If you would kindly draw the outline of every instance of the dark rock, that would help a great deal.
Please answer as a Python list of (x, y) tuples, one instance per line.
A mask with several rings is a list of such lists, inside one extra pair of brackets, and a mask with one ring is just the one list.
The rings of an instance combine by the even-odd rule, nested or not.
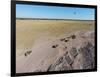
[(27, 56), (27, 53), (23, 54), (26, 56)]
[(60, 41), (64, 41), (66, 39), (64, 38), (62, 39), (60, 39)]
[(67, 47), (64, 48), (67, 49)]
[(74, 39), (77, 37), (74, 35), (71, 36), (73, 40)]
[(76, 35), (72, 34), (74, 35), (72, 35), (66, 38), (70, 38), (75, 39), (76, 37)]
[(68, 42), (70, 40), (65, 40), (65, 42)]
[(28, 51), (23, 54), (26, 56), (27, 56), (33, 51)]
[(52, 48), (54, 48), (58, 47), (58, 45), (53, 45)]

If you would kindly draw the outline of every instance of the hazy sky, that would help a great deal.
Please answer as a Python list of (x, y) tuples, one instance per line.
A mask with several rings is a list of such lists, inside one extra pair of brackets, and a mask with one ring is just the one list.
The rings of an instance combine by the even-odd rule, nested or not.
[(49, 18), (64, 19), (73, 19), (88, 20), (94, 20), (95, 19), (94, 16), (95, 11), (94, 10), (96, 9), (87, 8), (83, 8), (69, 7), (63, 7), (49, 6), (35, 5), (30, 5), (20, 4), (16, 4), (16, 17), (19, 18), (17, 17), (24, 18)]

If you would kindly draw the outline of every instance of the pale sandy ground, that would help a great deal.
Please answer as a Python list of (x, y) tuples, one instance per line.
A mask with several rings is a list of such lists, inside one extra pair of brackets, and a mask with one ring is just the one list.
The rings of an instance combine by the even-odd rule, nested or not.
[[(24, 54), (21, 56), (17, 57), (16, 62), (16, 72), (18, 73), (33, 72), (38, 70), (39, 71), (38, 69), (44, 69), (40, 71), (46, 71), (47, 69), (50, 65), (51, 64), (60, 56), (67, 50), (64, 50), (63, 47), (66, 46), (68, 47), (67, 51), (71, 49), (69, 48), (72, 47), (80, 46), (84, 40), (85, 39), (85, 41), (92, 41), (94, 44), (94, 39), (92, 39), (88, 38), (88, 39), (83, 38), (79, 38), (80, 36), (85, 35), (87, 38), (88, 36), (87, 32), (88, 33), (91, 33), (91, 31), (79, 31), (72, 33), (68, 34), (64, 34), (64, 35), (58, 37), (42, 36), (35, 41), (34, 44), (33, 48), (32, 49), (32, 53), (29, 55), (25, 57)], [(76, 39), (72, 40), (72, 38), (69, 43), (66, 44), (66, 43), (60, 41), (60, 39), (70, 35), (72, 34), (76, 34), (77, 35)], [(53, 45), (55, 45), (57, 44), (60, 46), (57, 48), (52, 48)]]
[[(52, 45), (56, 45), (55, 44), (54, 42), (56, 38), (54, 37), (50, 37), (48, 36), (44, 37), (46, 36), (42, 37), (44, 36), (41, 37), (35, 41), (34, 45), (32, 49), (32, 52), (29, 56), (25, 57), (23, 53), (23, 56), (18, 57), (16, 62), (17, 62), (16, 66), (17, 70), (15, 71), (20, 72), (31, 72), (35, 70), (37, 70), (37, 68), (40, 68), (43, 63), (44, 65), (44, 62), (46, 62), (48, 63), (45, 63), (44, 67), (43, 68), (43, 69), (47, 67), (54, 61), (56, 57), (59, 53), (56, 48), (55, 50), (54, 48), (53, 50)], [(48, 40), (48, 38), (50, 39), (52, 40)]]
[[(59, 41), (59, 39), (63, 38), (70, 35), (72, 31), (72, 35), (74, 32), (75, 34), (80, 33), (81, 36), (82, 34), (83, 36), (84, 32), (92, 30), (93, 32), (94, 28), (94, 21), (56, 21), (34, 20), (16, 20), (16, 72), (18, 73), (33, 72), (38, 70), (39, 69), (43, 69), (39, 71), (45, 71), (46, 71), (48, 66), (54, 62), (57, 58), (63, 54), (63, 46), (67, 46), (69, 47), (68, 50), (70, 49), (70, 46), (74, 46), (80, 45), (80, 42), (82, 42), (82, 39), (80, 39), (70, 40), (70, 44), (69, 42), (67, 45), (63, 42)], [(23, 55), (26, 54), (24, 53), (31, 50), (33, 52), (31, 53), (27, 56)], [(57, 45), (55, 44), (59, 44), (59, 47), (57, 48), (52, 48), (52, 45)], [(86, 30), (85, 31), (81, 31), (84, 30)], [(64, 51), (66, 51), (65, 49)]]

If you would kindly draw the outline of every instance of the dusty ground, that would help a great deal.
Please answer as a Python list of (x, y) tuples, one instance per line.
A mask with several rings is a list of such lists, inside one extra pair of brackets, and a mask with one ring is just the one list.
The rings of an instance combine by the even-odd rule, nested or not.
[[(94, 40), (93, 36), (92, 39), (88, 38), (85, 39), (85, 40), (80, 38), (80, 40), (78, 37), (80, 37), (84, 38), (84, 32), (85, 33), (87, 34), (85, 36), (88, 37), (87, 33), (95, 31), (94, 30), (94, 21), (59, 21), (37, 20), (16, 20), (16, 72), (23, 73), (21, 72), (26, 72), (43, 71), (47, 71), (47, 69), (50, 65), (51, 64), (55, 62), (59, 56), (63, 55), (64, 51), (62, 51), (62, 48), (66, 46), (68, 46), (67, 47), (69, 51), (71, 47), (76, 46), (80, 46), (81, 43), (85, 41), (91, 41), (93, 45), (94, 41)], [(77, 38), (75, 40), (73, 40), (71, 39), (69, 44), (66, 45), (66, 42), (59, 41), (62, 39), (68, 36), (73, 35), (73, 34), (77, 35)], [(51, 47), (56, 45), (60, 45), (59, 46), (58, 48), (53, 48)], [(26, 52), (26, 56), (25, 54)], [(75, 66), (75, 63), (74, 64)]]

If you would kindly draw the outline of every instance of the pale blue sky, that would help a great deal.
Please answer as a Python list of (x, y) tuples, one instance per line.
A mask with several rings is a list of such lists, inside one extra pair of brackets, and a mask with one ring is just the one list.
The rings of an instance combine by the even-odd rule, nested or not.
[(16, 4), (16, 18), (50, 18), (54, 19), (52, 18), (57, 19), (72, 19), (87, 20), (94, 20), (95, 19), (94, 16), (95, 18), (94, 14), (95, 16), (94, 12), (95, 14), (95, 9), (91, 8), (83, 8), (69, 7), (63, 7), (49, 6), (35, 5), (30, 5), (20, 4)]

